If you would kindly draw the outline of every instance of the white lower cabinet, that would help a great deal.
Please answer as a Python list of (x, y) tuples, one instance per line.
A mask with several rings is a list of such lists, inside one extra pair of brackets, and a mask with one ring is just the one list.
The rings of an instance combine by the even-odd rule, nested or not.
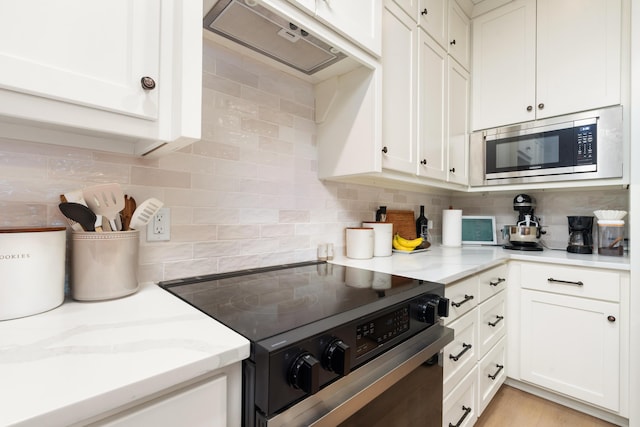
[(478, 384), (477, 381), (477, 367), (474, 367), (472, 371), (463, 378), (449, 395), (444, 398), (443, 405), (443, 416), (442, 423), (443, 427), (455, 426), (460, 427), (473, 426), (478, 418), (477, 405)]
[(450, 301), (450, 310), (449, 317), (445, 318), (445, 324), (455, 331), (455, 339), (444, 349), (443, 362), (443, 426), (462, 426), (474, 424), (506, 378), (505, 364), (506, 360), (506, 291), (506, 265), (503, 264), (468, 277), (445, 287), (445, 295)]
[(241, 425), (242, 383), (242, 372), (241, 361), (215, 371), (201, 379), (194, 379), (184, 384), (180, 384), (151, 396), (133, 402), (125, 407), (121, 407), (74, 425), (75, 426), (114, 427), (132, 427), (147, 426), (162, 427), (185, 426), (193, 427), (226, 426), (237, 426)]
[(479, 415), (483, 412), (506, 379), (505, 362), (506, 364), (506, 336), (503, 336), (500, 340), (478, 363), (478, 401), (477, 406)]
[(519, 282), (519, 322), (518, 335), (519, 345), (510, 342), (510, 350), (516, 357), (509, 356), (512, 363), (519, 363), (519, 369), (509, 372), (514, 378), (547, 391), (562, 395), (581, 403), (626, 417), (628, 412), (629, 342), (629, 274), (623, 271), (537, 263), (517, 262), (513, 266), (516, 272), (511, 279)]

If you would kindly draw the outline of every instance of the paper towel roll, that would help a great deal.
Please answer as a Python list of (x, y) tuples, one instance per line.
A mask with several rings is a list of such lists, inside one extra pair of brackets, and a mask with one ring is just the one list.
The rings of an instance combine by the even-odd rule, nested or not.
[(462, 210), (448, 209), (442, 212), (443, 221), (442, 224), (442, 246), (457, 247), (461, 246), (462, 222)]
[(372, 228), (368, 227), (364, 227), (360, 228), (346, 228), (346, 254), (348, 258), (359, 259), (369, 259), (373, 257), (374, 243), (374, 232)]
[(393, 223), (369, 222), (363, 222), (361, 226), (373, 228), (374, 232), (374, 249), (373, 256), (392, 256)]

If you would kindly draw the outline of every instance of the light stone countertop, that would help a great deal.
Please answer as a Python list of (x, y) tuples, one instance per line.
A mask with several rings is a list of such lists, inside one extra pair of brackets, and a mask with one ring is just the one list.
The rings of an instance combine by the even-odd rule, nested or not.
[(344, 256), (342, 248), (338, 248), (335, 258), (331, 262), (337, 264), (355, 267), (430, 281), (448, 284), (470, 275), (511, 260), (542, 262), (575, 266), (603, 268), (626, 271), (630, 270), (629, 256), (618, 257), (610, 256), (574, 254), (563, 251), (546, 249), (542, 251), (522, 251), (506, 250), (499, 246), (465, 246), (457, 248), (434, 245), (424, 252), (414, 253), (400, 253), (394, 252), (392, 256), (386, 257), (376, 257), (366, 260), (351, 259)]
[[(209, 373), (249, 357), (249, 341), (155, 285), (146, 282), (136, 294), (115, 300), (98, 302), (79, 302), (68, 300), (60, 307), (34, 316), (0, 322), (0, 425), (51, 426), (73, 424)], [(532, 261), (630, 271), (629, 258), (570, 254), (563, 251), (521, 252), (504, 250), (500, 247), (474, 247), (448, 248), (437, 245), (424, 252), (412, 254), (395, 253), (389, 257), (377, 257), (367, 260), (350, 259), (338, 253), (333, 263), (400, 275), (447, 284), (509, 260)]]
[(0, 321), (0, 425), (43, 426), (66, 426), (132, 402), (245, 359), (249, 356), (249, 341), (152, 283), (145, 283), (137, 293), (120, 299), (97, 302), (79, 302), (68, 300), (61, 306), (47, 312), (19, 319)]

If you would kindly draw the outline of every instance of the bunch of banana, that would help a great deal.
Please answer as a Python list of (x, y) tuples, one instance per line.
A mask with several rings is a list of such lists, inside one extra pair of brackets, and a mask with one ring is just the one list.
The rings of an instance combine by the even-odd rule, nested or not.
[(409, 240), (402, 237), (398, 234), (395, 234), (392, 242), (393, 246), (396, 250), (408, 251), (412, 251), (423, 243), (423, 238), (419, 237), (415, 239)]

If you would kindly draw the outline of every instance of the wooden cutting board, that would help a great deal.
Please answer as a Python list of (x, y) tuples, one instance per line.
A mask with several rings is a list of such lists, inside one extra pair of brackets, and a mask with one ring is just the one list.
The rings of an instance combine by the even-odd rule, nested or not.
[(410, 210), (387, 210), (386, 223), (393, 223), (393, 236), (397, 233), (403, 238), (411, 240), (417, 237), (416, 233), (414, 212)]

